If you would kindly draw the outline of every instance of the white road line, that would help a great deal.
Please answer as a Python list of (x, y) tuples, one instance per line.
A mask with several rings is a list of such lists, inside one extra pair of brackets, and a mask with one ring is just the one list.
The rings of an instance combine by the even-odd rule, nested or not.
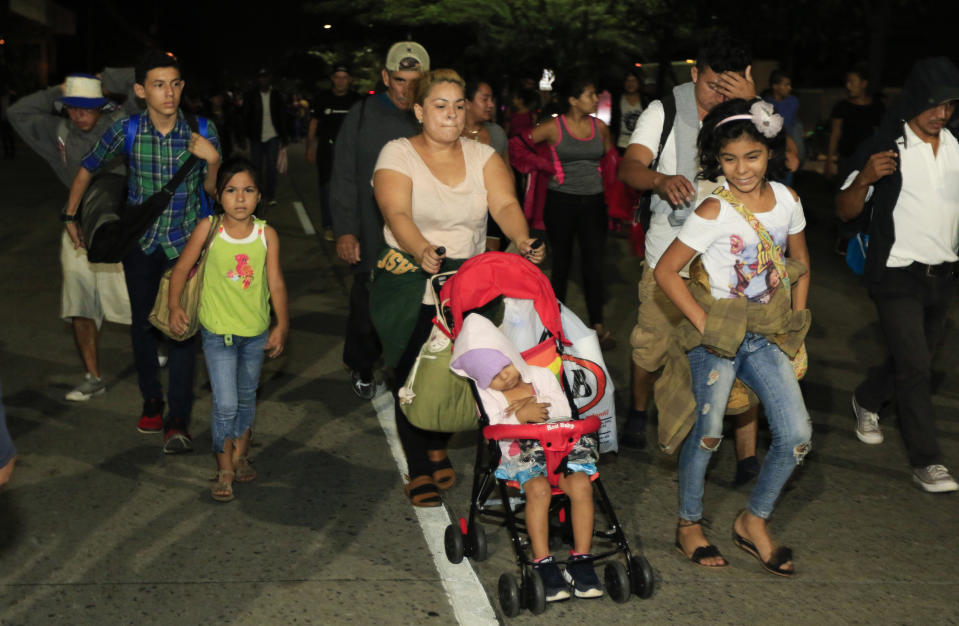
[[(443, 538), (445, 530), (451, 521), (445, 507), (427, 508), (413, 507), (415, 511), (450, 603), (459, 624), (471, 626), (494, 625), (499, 623), (483, 587), (467, 558), (458, 564), (451, 564), (446, 557)], [(406, 460), (396, 432), (393, 396), (383, 392), (372, 401), (392, 454), (401, 474), (405, 474)]]
[(293, 206), (299, 220), (306, 235), (313, 235), (317, 233), (301, 201), (294, 201)]

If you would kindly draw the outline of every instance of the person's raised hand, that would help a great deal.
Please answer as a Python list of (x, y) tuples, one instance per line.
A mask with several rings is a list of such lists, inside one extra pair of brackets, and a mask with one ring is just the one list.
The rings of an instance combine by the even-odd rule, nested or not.
[(681, 206), (690, 202), (696, 197), (696, 191), (692, 184), (683, 176), (678, 175), (661, 175), (654, 187), (654, 192), (666, 199), (673, 207)]
[(360, 262), (360, 245), (358, 240), (353, 234), (345, 234), (339, 236), (336, 241), (336, 248), (337, 256), (345, 262), (352, 265)]
[(188, 146), (188, 151), (192, 154), (205, 161), (210, 165), (214, 165), (220, 162), (220, 157), (215, 146), (210, 141), (199, 134), (191, 132), (191, 134)]
[(722, 94), (728, 99), (738, 99), (751, 100), (756, 97), (755, 85), (751, 75), (751, 65), (746, 67), (745, 75), (732, 71), (725, 71), (718, 75), (717, 82), (717, 91)]
[(893, 173), (897, 167), (897, 162), (898, 154), (893, 150), (881, 151), (870, 156), (866, 164), (857, 176), (857, 180), (860, 184), (867, 185), (872, 185), (883, 177)]

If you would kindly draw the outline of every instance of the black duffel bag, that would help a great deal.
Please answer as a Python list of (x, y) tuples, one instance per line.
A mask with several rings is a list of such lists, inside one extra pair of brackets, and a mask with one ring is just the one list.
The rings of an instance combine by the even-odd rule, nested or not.
[(195, 155), (191, 155), (170, 181), (140, 205), (127, 205), (125, 201), (126, 191), (126, 177), (110, 174), (98, 175), (91, 183), (84, 195), (80, 209), (80, 227), (87, 250), (88, 261), (96, 263), (113, 263), (122, 261), (151, 225), (168, 206), (176, 189), (199, 160)]

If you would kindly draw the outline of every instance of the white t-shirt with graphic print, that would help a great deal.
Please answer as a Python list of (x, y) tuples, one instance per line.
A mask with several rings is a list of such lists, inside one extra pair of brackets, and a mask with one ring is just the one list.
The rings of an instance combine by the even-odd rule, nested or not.
[[(766, 303), (770, 298), (772, 292), (779, 283), (779, 277), (771, 263), (759, 266), (759, 237), (747, 221), (725, 200), (718, 198), (720, 203), (720, 212), (715, 220), (704, 219), (693, 212), (681, 228), (678, 239), (701, 254), (704, 267), (708, 274), (713, 298), (745, 297), (752, 301)], [(785, 255), (788, 236), (802, 232), (806, 224), (801, 202), (795, 199), (788, 187), (776, 182), (769, 182), (777, 202), (770, 211), (754, 214), (778, 246), (781, 255)]]

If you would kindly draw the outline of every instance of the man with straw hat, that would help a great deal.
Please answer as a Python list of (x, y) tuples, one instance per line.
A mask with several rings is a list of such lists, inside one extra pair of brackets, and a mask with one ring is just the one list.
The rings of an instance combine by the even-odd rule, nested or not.
[[(123, 118), (127, 112), (117, 109), (102, 93), (105, 84), (111, 93), (124, 94), (132, 92), (133, 68), (107, 68), (99, 77), (87, 74), (70, 74), (65, 82), (24, 97), (10, 107), (8, 114), (11, 125), (25, 142), (49, 164), (64, 185), (69, 188), (83, 159), (107, 128), (117, 119)], [(106, 384), (101, 375), (97, 347), (98, 332), (103, 320), (125, 324), (130, 324), (130, 306), (121, 264), (89, 263), (85, 248), (75, 248), (65, 230), (61, 238), (60, 260), (63, 273), (60, 316), (71, 323), (75, 342), (85, 373), (83, 381), (66, 394), (65, 399), (72, 401), (85, 401), (106, 391)], [(126, 175), (122, 159), (116, 159), (106, 171)], [(128, 97), (125, 106), (136, 113), (135, 99)]]

